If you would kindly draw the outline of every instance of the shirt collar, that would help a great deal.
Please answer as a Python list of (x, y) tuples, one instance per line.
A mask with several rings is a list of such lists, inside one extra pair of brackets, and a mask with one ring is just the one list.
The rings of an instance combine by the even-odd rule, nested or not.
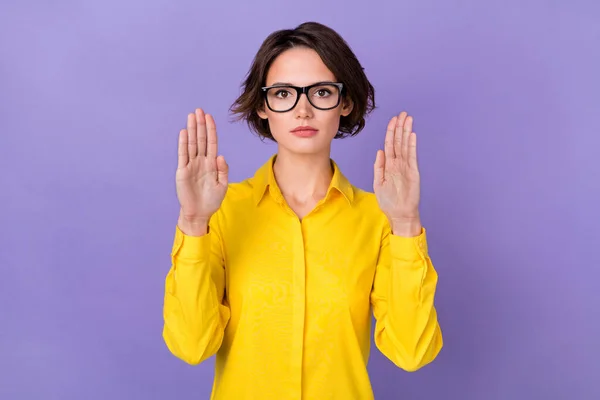
[[(258, 205), (266, 193), (267, 189), (270, 189), (270, 193), (279, 200), (284, 200), (275, 178), (273, 170), (273, 165), (277, 154), (274, 154), (257, 170), (253, 178), (254, 188), (253, 192), (254, 204)], [(342, 173), (337, 164), (331, 159), (330, 159), (334, 172), (327, 194), (327, 197), (332, 190), (336, 190), (343, 195), (349, 204), (352, 204), (354, 193), (352, 185)]]

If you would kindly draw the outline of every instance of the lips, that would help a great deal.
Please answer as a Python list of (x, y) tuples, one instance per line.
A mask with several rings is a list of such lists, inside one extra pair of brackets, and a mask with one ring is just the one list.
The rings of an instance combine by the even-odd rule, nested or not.
[(318, 134), (318, 130), (309, 126), (300, 126), (298, 127), (297, 127), (291, 131), (292, 134), (298, 137), (305, 138), (309, 138), (314, 136)]
[(299, 126), (295, 128), (290, 132), (301, 132), (316, 131), (318, 130), (310, 126)]

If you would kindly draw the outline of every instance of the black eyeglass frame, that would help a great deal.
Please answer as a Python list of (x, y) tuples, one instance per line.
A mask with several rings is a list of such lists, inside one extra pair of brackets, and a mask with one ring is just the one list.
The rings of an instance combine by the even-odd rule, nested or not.
[[(317, 109), (324, 111), (334, 109), (339, 106), (340, 102), (344, 95), (344, 87), (343, 83), (337, 82), (317, 82), (319, 83), (312, 84), (308, 86), (302, 87), (290, 85), (281, 84), (270, 86), (260, 88), (263, 92), (267, 106), (271, 111), (281, 113), (288, 112), (295, 108), (300, 98), (301, 94), (306, 94), (308, 100), (311, 105)], [(325, 85), (333, 85), (338, 87), (339, 93), (338, 100), (334, 107), (323, 108), (319, 107), (313, 104), (308, 95), (310, 89), (317, 86), (322, 86)], [(274, 110), (270, 105), (267, 96), (267, 91), (274, 88), (291, 88), (296, 90), (297, 94), (296, 101), (289, 109), (281, 111), (282, 110)]]

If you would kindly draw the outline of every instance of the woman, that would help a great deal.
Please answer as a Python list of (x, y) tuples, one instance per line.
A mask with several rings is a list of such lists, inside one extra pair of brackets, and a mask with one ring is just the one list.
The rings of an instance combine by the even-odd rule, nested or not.
[(176, 177), (177, 194), (181, 206), (172, 253), (172, 266), (166, 278), (163, 337), (172, 354), (193, 365), (216, 354), (215, 377), (211, 399), (373, 399), (367, 368), (370, 346), (371, 306), (376, 320), (374, 341), (381, 352), (399, 367), (411, 372), (434, 360), (443, 344), (434, 303), (437, 276), (428, 254), (425, 233), (418, 213), (420, 186), (413, 119), (404, 112), (391, 119), (387, 128), (384, 151), (378, 150), (374, 165), (374, 193), (365, 192), (350, 184), (330, 156), (332, 139), (356, 134), (363, 129), (365, 115), (374, 108), (374, 92), (353, 52), (336, 32), (321, 24), (305, 23), (292, 30), (281, 30), (270, 35), (258, 51), (233, 110), (260, 136), (277, 141), (278, 151), (251, 178), (239, 183), (228, 183), (228, 167), (223, 157), (217, 155), (217, 134), (214, 119), (200, 109), (188, 116), (187, 127), (179, 134), (179, 159)]

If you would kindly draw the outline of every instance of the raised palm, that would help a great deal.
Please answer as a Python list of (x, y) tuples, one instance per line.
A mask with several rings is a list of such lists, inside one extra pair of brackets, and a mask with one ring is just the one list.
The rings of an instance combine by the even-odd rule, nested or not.
[(197, 109), (194, 114), (188, 114), (187, 129), (180, 130), (178, 152), (178, 165), (176, 173), (176, 189), (181, 208), (180, 216), (190, 221), (207, 221), (219, 209), (227, 191), (228, 183), (228, 167), (223, 156), (217, 156), (217, 135), (215, 122), (211, 115), (204, 113), (202, 109)]
[(419, 219), (420, 185), (420, 175), (417, 163), (416, 135), (412, 130), (413, 118), (403, 111), (399, 116), (393, 117), (388, 124), (384, 147), (385, 151), (378, 151), (374, 167), (374, 191), (381, 209), (391, 221), (405, 221)]

